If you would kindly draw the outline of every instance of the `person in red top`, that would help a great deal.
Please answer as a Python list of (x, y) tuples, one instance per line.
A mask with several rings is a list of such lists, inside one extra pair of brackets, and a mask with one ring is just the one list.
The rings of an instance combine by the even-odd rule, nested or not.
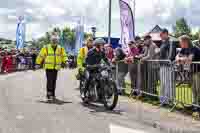
[(3, 73), (6, 72), (6, 68), (7, 60), (7, 51), (4, 51), (3, 54), (2, 65), (2, 69), (1, 69)]
[(110, 44), (106, 44), (104, 47), (106, 56), (109, 60), (110, 61), (112, 61), (114, 57), (114, 51), (111, 45)]
[(11, 53), (8, 53), (6, 66), (7, 70), (8, 73), (12, 72), (12, 70), (13, 64), (12, 66), (13, 62), (13, 59)]

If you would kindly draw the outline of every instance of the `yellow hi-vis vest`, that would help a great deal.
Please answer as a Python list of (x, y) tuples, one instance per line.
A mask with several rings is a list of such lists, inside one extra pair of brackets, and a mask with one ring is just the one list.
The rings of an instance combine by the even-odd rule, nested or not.
[(51, 44), (48, 45), (42, 48), (40, 52), (38, 57), (37, 58), (36, 63), (41, 65), (42, 63), (44, 67), (44, 69), (51, 69), (60, 70), (61, 68), (62, 63), (66, 63), (67, 59), (67, 55), (65, 51), (65, 49), (58, 45), (56, 50), (54, 53), (54, 50), (51, 45)]
[(78, 67), (79, 68), (83, 69), (83, 64), (85, 61), (86, 55), (87, 57), (88, 50), (87, 46), (83, 47), (79, 50), (79, 52), (77, 59), (77, 63)]

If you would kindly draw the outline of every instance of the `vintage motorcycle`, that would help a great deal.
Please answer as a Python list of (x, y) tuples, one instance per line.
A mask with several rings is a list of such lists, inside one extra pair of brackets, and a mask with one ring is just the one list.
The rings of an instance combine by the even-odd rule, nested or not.
[[(101, 65), (86, 66), (86, 68), (83, 75), (80, 79), (80, 86), (79, 86), (81, 98), (83, 102), (89, 104), (87, 103), (93, 102), (102, 103), (107, 110), (112, 110), (116, 107), (118, 100), (118, 92), (116, 83), (114, 78), (113, 77), (113, 72), (115, 69), (115, 67), (106, 65), (104, 64), (99, 64)], [(88, 84), (88, 80), (89, 82), (88, 88), (85, 86)]]

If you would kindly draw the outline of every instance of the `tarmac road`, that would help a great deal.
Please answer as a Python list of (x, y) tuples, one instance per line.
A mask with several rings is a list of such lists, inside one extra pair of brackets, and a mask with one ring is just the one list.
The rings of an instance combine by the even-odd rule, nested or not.
[[(150, 122), (150, 124), (141, 121), (143, 114), (142, 107), (139, 105), (137, 105), (137, 109), (133, 106), (129, 102), (126, 97), (120, 97), (118, 107), (113, 111), (105, 111), (103, 105), (94, 105), (84, 106), (81, 101), (77, 87), (78, 87), (78, 83), (75, 79), (75, 70), (62, 70), (58, 75), (57, 87), (56, 94), (60, 101), (59, 103), (53, 104), (46, 103), (45, 98), (46, 91), (45, 90), (46, 83), (45, 74), (43, 70), (39, 70), (35, 71), (20, 72), (7, 75), (0, 76), (0, 133), (157, 133), (164, 132), (153, 127), (154, 124)], [(149, 115), (149, 120), (151, 120), (152, 115)]]

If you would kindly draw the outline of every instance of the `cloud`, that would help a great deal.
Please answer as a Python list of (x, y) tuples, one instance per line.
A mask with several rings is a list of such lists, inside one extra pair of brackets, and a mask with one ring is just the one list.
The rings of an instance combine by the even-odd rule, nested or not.
[(9, 15), (7, 16), (9, 20), (15, 20), (16, 21), (17, 20), (17, 16), (15, 15)]
[(46, 6), (41, 9), (41, 13), (48, 17), (49, 16), (61, 16), (65, 14), (65, 10), (64, 9), (51, 6)]
[[(25, 16), (27, 20), (27, 38), (30, 39), (39, 36), (44, 33), (53, 26), (62, 26), (68, 25), (74, 27), (80, 18), (79, 16), (83, 16), (87, 32), (91, 26), (96, 26), (98, 31), (98, 35), (106, 35), (108, 27), (108, 0), (60, 0), (56, 1), (50, 0), (45, 0), (45, 4), (43, 0), (0, 0), (1, 3), (0, 8), (0, 26), (2, 33), (0, 33), (0, 36), (15, 39), (16, 21), (17, 17), (21, 15)], [(184, 17), (186, 18), (191, 26), (196, 29), (200, 24), (200, 17), (199, 15), (200, 11), (199, 4), (199, 0), (136, 0), (136, 33), (142, 33), (147, 32), (157, 24), (170, 29), (175, 22), (177, 18)], [(118, 0), (113, 0), (112, 4), (112, 35), (120, 37), (120, 21)]]
[(26, 11), (24, 12), (31, 14), (34, 12), (32, 9), (28, 8), (24, 10)]
[(2, 8), (0, 8), (0, 14), (3, 15), (4, 15), (16, 12), (16, 10), (14, 9)]

